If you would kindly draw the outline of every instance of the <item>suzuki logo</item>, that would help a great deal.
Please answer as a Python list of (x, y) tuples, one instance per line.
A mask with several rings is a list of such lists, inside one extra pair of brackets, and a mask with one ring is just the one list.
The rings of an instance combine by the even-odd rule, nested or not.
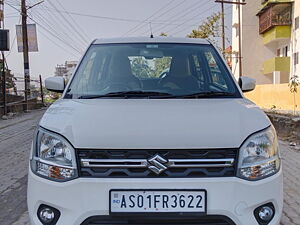
[(158, 154), (153, 157), (149, 159), (148, 160), (148, 168), (152, 171), (157, 174), (157, 175), (161, 173), (167, 169), (167, 165), (166, 165), (168, 162), (169, 161), (165, 159)]

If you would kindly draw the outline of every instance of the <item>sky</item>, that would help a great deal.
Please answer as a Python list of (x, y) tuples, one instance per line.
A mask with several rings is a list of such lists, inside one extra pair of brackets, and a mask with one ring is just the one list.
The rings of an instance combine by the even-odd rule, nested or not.
[[(88, 46), (95, 38), (101, 38), (135, 36), (150, 36), (150, 26), (155, 36), (163, 32), (167, 33), (169, 36), (180, 37), (184, 37), (199, 25), (209, 16), (216, 12), (220, 12), (220, 5), (213, 0), (83, 0), (45, 0), (44, 2), (29, 9), (28, 12), (28, 23), (33, 23), (37, 24), (37, 30), (38, 44), (39, 52), (30, 52), (30, 74), (32, 78), (36, 78), (41, 74), (44, 79), (54, 75), (55, 66), (58, 64), (64, 64), (65, 61), (79, 60)], [(23, 58), (22, 53), (17, 53), (17, 44), (15, 38), (16, 31), (15, 26), (20, 23), (20, 0), (5, 0), (6, 4), (4, 9), (5, 21), (5, 29), (10, 29), (10, 36), (11, 52), (6, 52), (7, 62), (9, 67), (16, 76), (23, 76)], [(231, 19), (231, 6), (225, 5), (226, 30), (226, 34), (230, 39), (231, 33), (230, 29)], [(39, 0), (27, 0), (27, 5), (31, 6), (41, 1)]]

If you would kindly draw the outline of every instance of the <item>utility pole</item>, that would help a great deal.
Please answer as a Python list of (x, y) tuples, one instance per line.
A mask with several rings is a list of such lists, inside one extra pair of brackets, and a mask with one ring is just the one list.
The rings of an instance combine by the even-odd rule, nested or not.
[(221, 12), (222, 28), (222, 44), (223, 56), (225, 56), (225, 50), (226, 46), (225, 39), (225, 16), (224, 3), (223, 1), (219, 2), (221, 3)]
[(224, 4), (231, 4), (238, 5), (238, 24), (239, 42), (239, 57), (238, 55), (239, 63), (239, 77), (242, 77), (243, 72), (242, 67), (242, 39), (241, 34), (242, 36), (241, 25), (241, 5), (246, 5), (245, 0), (239, 0), (233, 1), (221, 0), (217, 0), (214, 2), (221, 3), (222, 7), (222, 29), (223, 47), (223, 53), (225, 49), (225, 28)]
[[(242, 39), (241, 35), (242, 37), (241, 22), (241, 6), (239, 3), (238, 8), (238, 24), (239, 32), (238, 30), (239, 36), (239, 77), (242, 77), (243, 73), (242, 68), (242, 45), (241, 41), (242, 43)], [(238, 0), (239, 2), (241, 1), (239, 0)]]
[(1, 74), (2, 72), (2, 87), (3, 103), (3, 115), (5, 116), (7, 113), (7, 104), (6, 87), (6, 82), (5, 65), (5, 56), (3, 51), (1, 52), (2, 58), (2, 66), (1, 70), (2, 68)]
[[(2, 59), (2, 69), (1, 73), (2, 75), (2, 86), (3, 104), (3, 115), (5, 116), (7, 113), (7, 103), (6, 86), (6, 82), (5, 65), (5, 56), (3, 51), (1, 51)], [(4, 0), (0, 0), (0, 7), (1, 17), (0, 26), (3, 30), (4, 28)]]
[(43, 106), (44, 106), (44, 96), (42, 82), (42, 78), (40, 74), (39, 76), (40, 90), (41, 94), (41, 98)]
[(23, 49), (24, 67), (24, 71), (25, 91), (25, 105), (24, 110), (27, 111), (28, 109), (28, 99), (30, 96), (30, 78), (29, 63), (28, 42), (27, 23), (27, 15), (26, 0), (21, 0), (21, 7), (22, 25), (22, 29)]

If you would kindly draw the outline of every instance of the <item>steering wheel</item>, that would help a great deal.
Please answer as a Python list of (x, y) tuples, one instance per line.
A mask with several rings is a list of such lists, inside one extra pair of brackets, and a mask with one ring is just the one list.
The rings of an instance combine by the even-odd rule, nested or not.
[(164, 72), (159, 75), (159, 79), (162, 79), (168, 76), (168, 72)]

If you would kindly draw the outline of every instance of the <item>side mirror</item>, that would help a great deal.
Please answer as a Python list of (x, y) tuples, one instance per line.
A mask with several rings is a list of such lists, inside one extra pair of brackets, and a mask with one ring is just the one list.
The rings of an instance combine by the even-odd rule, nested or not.
[(255, 89), (256, 85), (256, 81), (255, 79), (243, 76), (241, 78), (240, 76), (238, 83), (243, 92), (249, 92)]
[(45, 85), (46, 89), (49, 89), (47, 90), (55, 92), (59, 93), (63, 93), (63, 92), (65, 88), (65, 81), (63, 77), (50, 77), (45, 80)]

